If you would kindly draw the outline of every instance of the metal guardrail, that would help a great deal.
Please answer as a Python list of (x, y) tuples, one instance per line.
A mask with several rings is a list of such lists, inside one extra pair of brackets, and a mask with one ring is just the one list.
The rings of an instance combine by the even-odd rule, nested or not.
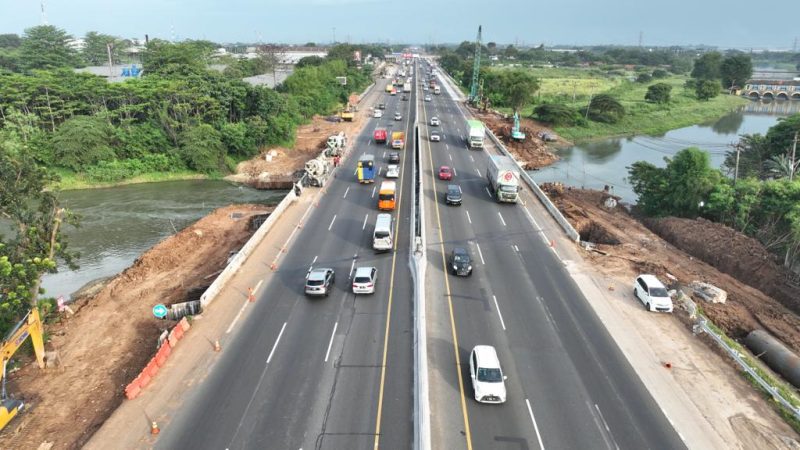
[(784, 397), (778, 390), (778, 389), (762, 378), (756, 371), (743, 357), (739, 350), (729, 345), (714, 329), (709, 326), (710, 321), (706, 317), (697, 314), (697, 308), (695, 303), (685, 294), (679, 290), (679, 296), (682, 303), (686, 306), (691, 318), (695, 319), (695, 323), (693, 331), (696, 334), (702, 331), (712, 337), (717, 344), (726, 351), (729, 356), (749, 375), (767, 392), (778, 402), (784, 407), (791, 412), (796, 419), (800, 420), (800, 409), (795, 406)]

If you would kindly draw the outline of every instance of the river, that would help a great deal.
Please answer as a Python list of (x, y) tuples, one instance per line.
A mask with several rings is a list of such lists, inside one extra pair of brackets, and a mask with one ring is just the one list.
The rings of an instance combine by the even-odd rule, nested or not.
[(731, 150), (731, 144), (738, 140), (739, 135), (759, 133), (765, 134), (770, 127), (776, 124), (778, 119), (800, 111), (800, 101), (786, 101), (769, 103), (752, 102), (741, 109), (709, 123), (691, 126), (670, 131), (660, 136), (639, 136), (598, 140), (555, 151), (561, 159), (552, 165), (530, 173), (536, 182), (559, 182), (572, 186), (599, 189), (609, 186), (614, 194), (620, 196), (625, 202), (635, 203), (636, 196), (627, 181), (627, 167), (637, 161), (644, 160), (661, 167), (665, 166), (664, 157), (671, 157), (684, 148), (695, 146), (707, 151), (714, 166), (720, 167), (725, 158), (726, 152)]
[(218, 207), (239, 203), (274, 204), (282, 199), (287, 191), (261, 191), (221, 181), (199, 180), (136, 184), (110, 188), (65, 191), (60, 194), (61, 204), (81, 216), (80, 228), (66, 227), (65, 233), (69, 241), (69, 248), (80, 253), (78, 270), (72, 271), (65, 267), (59, 267), (59, 273), (46, 275), (43, 280), (46, 296), (63, 296), (68, 299), (70, 294), (89, 282), (99, 278), (115, 275), (131, 265), (136, 258), (159, 241), (196, 221)]

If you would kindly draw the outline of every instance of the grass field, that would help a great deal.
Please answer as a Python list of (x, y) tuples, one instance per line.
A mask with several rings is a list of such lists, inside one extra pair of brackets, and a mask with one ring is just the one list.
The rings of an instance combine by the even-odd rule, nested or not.
[(183, 180), (198, 179), (206, 179), (210, 177), (196, 172), (186, 171), (174, 172), (166, 173), (162, 172), (146, 173), (133, 178), (114, 183), (103, 183), (91, 182), (87, 180), (81, 175), (66, 169), (57, 169), (56, 171), (61, 178), (61, 182), (58, 185), (59, 189), (64, 190), (100, 188), (140, 183)]
[[(622, 103), (626, 110), (626, 116), (617, 124), (606, 124), (590, 121), (584, 126), (556, 127), (555, 131), (568, 140), (579, 141), (603, 137), (640, 134), (659, 134), (671, 130), (709, 121), (722, 116), (734, 109), (747, 103), (747, 100), (736, 96), (722, 95), (708, 101), (697, 101), (693, 92), (684, 89), (684, 83), (688, 78), (684, 76), (674, 76), (644, 84), (629, 81), (626, 77), (618, 75), (606, 75), (595, 69), (532, 68), (528, 70), (540, 79), (540, 88), (535, 99), (536, 104), (549, 103), (561, 103), (580, 110), (588, 104), (590, 96), (605, 93), (614, 97)], [(670, 84), (673, 88), (670, 103), (663, 105), (648, 103), (644, 99), (648, 86), (659, 82)], [(535, 105), (531, 105), (521, 111), (522, 115), (526, 117), (531, 115)], [(509, 108), (499, 108), (504, 112), (511, 113)]]

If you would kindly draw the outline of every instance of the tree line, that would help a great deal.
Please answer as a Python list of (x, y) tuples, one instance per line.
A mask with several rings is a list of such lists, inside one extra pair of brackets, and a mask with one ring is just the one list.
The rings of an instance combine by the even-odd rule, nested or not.
[[(56, 271), (56, 260), (72, 264), (77, 260), (61, 230), (65, 224), (76, 224), (77, 218), (59, 205), (55, 168), (78, 173), (95, 182), (114, 182), (146, 172), (189, 170), (211, 174), (228, 172), (236, 161), (256, 155), (263, 146), (292, 144), (297, 126), (315, 116), (336, 112), (352, 92), (361, 92), (371, 80), (371, 66), (357, 67), (351, 53), (360, 46), (343, 45), (332, 48), (327, 58), (306, 60), (276, 89), (249, 85), (240, 79), (242, 71), (251, 70), (235, 61), (234, 70), (220, 72), (207, 69), (216, 45), (206, 41), (169, 42), (160, 40), (149, 41), (142, 57), (144, 76), (112, 84), (100, 77), (73, 71), (78, 55), (67, 46), (67, 33), (50, 25), (28, 29), (23, 36), (0, 35), (0, 205), (0, 218), (7, 232), (0, 237), (0, 331), (1, 335), (32, 306), (39, 304), (41, 274)], [(335, 77), (348, 77), (344, 86)]]

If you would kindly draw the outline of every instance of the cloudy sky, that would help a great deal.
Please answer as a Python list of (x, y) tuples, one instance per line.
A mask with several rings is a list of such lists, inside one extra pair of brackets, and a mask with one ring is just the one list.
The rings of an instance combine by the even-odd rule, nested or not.
[[(219, 42), (253, 41), (299, 43), (333, 41), (368, 42), (457, 42), (474, 39), (479, 24), (483, 25), (485, 42), (532, 44), (609, 44), (636, 45), (641, 31), (644, 44), (653, 46), (699, 44), (744, 48), (791, 48), (795, 39), (800, 37), (800, 28), (780, 19), (800, 12), (800, 0), (772, 0), (763, 4), (736, 0), (557, 0), (547, 2), (535, 0), (180, 0), (45, 0), (47, 21), (77, 36), (93, 30), (124, 37), (143, 37), (207, 39)], [(0, 0), (0, 33), (22, 33), (24, 29), (41, 23), (40, 0)]]

